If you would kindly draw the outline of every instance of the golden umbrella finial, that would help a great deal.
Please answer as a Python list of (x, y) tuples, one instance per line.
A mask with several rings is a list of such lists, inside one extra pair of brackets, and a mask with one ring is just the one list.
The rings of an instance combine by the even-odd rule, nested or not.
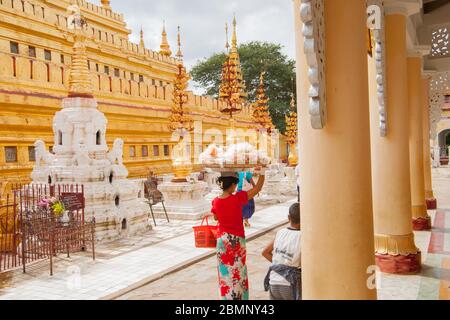
[(181, 138), (180, 142), (173, 148), (173, 161), (172, 165), (175, 177), (172, 181), (175, 182), (187, 182), (186, 178), (192, 170), (192, 165), (190, 157), (186, 152), (186, 143), (183, 137), (194, 129), (194, 122), (192, 117), (188, 114), (187, 105), (189, 98), (187, 90), (190, 77), (183, 64), (181, 48), (181, 42), (180, 27), (178, 27), (178, 51), (177, 53), (178, 61), (177, 65), (178, 69), (178, 73), (174, 82), (172, 111), (169, 117), (169, 129), (173, 132), (177, 132)]
[(290, 166), (296, 166), (298, 163), (297, 146), (298, 134), (297, 111), (296, 106), (296, 102), (294, 93), (293, 91), (291, 95), (290, 112), (286, 116), (286, 131), (287, 141), (290, 150), (288, 160)]
[(232, 41), (232, 51), (236, 51), (237, 53), (237, 24), (236, 15), (234, 15), (233, 24)]
[(273, 124), (272, 119), (270, 115), (268, 102), (270, 101), (266, 94), (265, 86), (264, 81), (265, 72), (260, 72), (260, 82), (257, 91), (257, 100), (253, 106), (253, 121), (255, 122), (257, 129), (262, 129), (266, 130), (270, 135), (275, 128)]
[(172, 54), (172, 50), (171, 52), (170, 46), (167, 39), (167, 34), (165, 24), (165, 20), (163, 20), (162, 40), (160, 47), (160, 54), (164, 55), (165, 56), (171, 56)]
[(181, 41), (180, 26), (178, 26), (178, 33), (177, 37), (178, 49), (176, 56), (179, 60), (182, 60), (183, 58), (183, 54), (181, 48)]
[(69, 97), (82, 97), (93, 98), (93, 88), (91, 80), (91, 75), (89, 70), (86, 49), (86, 35), (87, 25), (86, 20), (82, 17), (81, 13), (77, 13), (74, 17), (71, 28), (74, 30), (74, 42), (73, 47), (72, 62), (69, 73)]
[(226, 38), (226, 44), (225, 46), (228, 53), (229, 51), (230, 46), (228, 36), (228, 23), (225, 24)]
[(246, 102), (247, 95), (243, 78), (239, 54), (237, 48), (236, 25), (236, 19), (234, 18), (233, 22), (234, 28), (232, 42), (232, 48), (230, 52), (228, 52), (227, 56), (222, 68), (222, 72), (221, 83), (219, 93), (219, 98), (225, 105), (221, 107), (220, 111), (223, 113), (228, 115), (232, 118), (234, 114), (241, 111)]
[(144, 35), (143, 29), (141, 25), (140, 36), (140, 46), (144, 48), (145, 48)]

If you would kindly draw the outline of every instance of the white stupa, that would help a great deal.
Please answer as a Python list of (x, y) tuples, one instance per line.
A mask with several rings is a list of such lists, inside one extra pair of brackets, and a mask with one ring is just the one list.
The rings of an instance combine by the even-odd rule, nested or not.
[(97, 102), (94, 98), (87, 60), (85, 44), (85, 35), (86, 25), (85, 21), (75, 9), (70, 25), (74, 31), (74, 42), (72, 62), (70, 73), (70, 85), (69, 96), (62, 101), (62, 110), (56, 113), (53, 121), (54, 141), (53, 153), (48, 152), (43, 141), (39, 140), (35, 142), (36, 158), (36, 163), (31, 176), (34, 184), (84, 184), (85, 200), (85, 219), (95, 217), (97, 226), (96, 233), (98, 240), (110, 240), (137, 233), (151, 228), (148, 222), (149, 207), (139, 196), (140, 187), (136, 183), (127, 179), (128, 172), (123, 163), (123, 143), (122, 139), (116, 139), (112, 149), (108, 151), (106, 140), (107, 119), (104, 114), (97, 109)]

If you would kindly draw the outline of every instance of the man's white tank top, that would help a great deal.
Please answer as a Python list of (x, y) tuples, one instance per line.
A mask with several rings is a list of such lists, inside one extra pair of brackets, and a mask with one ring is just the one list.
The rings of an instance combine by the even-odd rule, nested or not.
[[(281, 264), (293, 267), (301, 268), (301, 252), (300, 247), (301, 231), (286, 228), (279, 231), (278, 232), (275, 239), (272, 260), (273, 265)], [(272, 271), (270, 277), (270, 285), (281, 285), (290, 286), (289, 282), (284, 279), (283, 277)]]

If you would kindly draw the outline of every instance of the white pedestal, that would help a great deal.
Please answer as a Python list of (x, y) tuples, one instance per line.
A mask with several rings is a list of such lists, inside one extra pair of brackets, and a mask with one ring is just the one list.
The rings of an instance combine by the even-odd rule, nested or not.
[[(164, 197), (165, 202), (164, 202), (169, 218), (183, 220), (199, 220), (206, 214), (210, 213), (211, 209), (211, 203), (205, 200), (205, 197), (208, 192), (208, 184), (204, 182), (197, 182), (193, 183), (185, 182), (179, 183), (169, 182), (165, 182), (158, 186), (158, 190), (162, 192)], [(154, 207), (155, 214), (159, 217), (164, 217), (164, 212), (161, 204), (159, 204)]]

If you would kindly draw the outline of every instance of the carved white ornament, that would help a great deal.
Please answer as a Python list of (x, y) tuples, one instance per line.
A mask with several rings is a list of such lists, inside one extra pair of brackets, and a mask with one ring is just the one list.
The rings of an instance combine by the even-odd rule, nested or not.
[(371, 0), (367, 1), (368, 7), (367, 12), (369, 16), (371, 16), (376, 13), (372, 12), (377, 7), (378, 21), (374, 26), (370, 26), (373, 30), (375, 45), (375, 52), (374, 56), (376, 61), (376, 67), (377, 95), (379, 110), (379, 123), (380, 135), (384, 138), (387, 134), (387, 92), (386, 69), (385, 37), (384, 1), (380, 0)]
[(441, 119), (442, 115), (442, 109), (444, 105), (445, 101), (445, 96), (450, 90), (450, 77), (449, 72), (443, 72), (439, 73), (436, 73), (431, 76), (430, 83), (430, 136), (433, 140), (437, 134), (437, 125)]
[(431, 41), (432, 45), (431, 56), (434, 57), (443, 57), (448, 56), (450, 55), (449, 46), (449, 27), (441, 27), (432, 31), (432, 39)]
[(325, 30), (324, 7), (324, 0), (301, 0), (300, 17), (303, 23), (304, 51), (309, 69), (308, 72), (308, 79), (310, 83), (309, 98), (309, 111), (311, 118), (311, 126), (315, 129), (321, 129), (325, 127), (327, 114), (326, 103), (325, 68), (326, 63), (325, 58)]

